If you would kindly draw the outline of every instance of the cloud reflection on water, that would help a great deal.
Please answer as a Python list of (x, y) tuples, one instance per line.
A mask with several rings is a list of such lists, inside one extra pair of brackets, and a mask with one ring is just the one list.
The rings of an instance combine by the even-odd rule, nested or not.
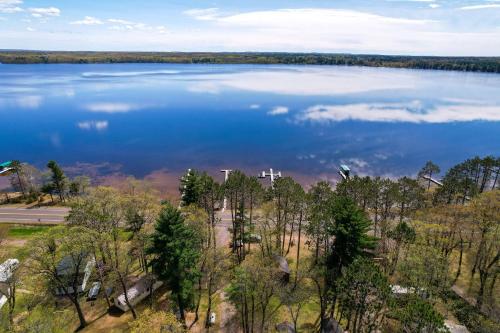
[(283, 70), (279, 68), (247, 71), (223, 74), (210, 74), (194, 76), (192, 84), (188, 86), (188, 90), (192, 92), (216, 94), (228, 89), (234, 89), (247, 91), (288, 95), (309, 96), (324, 96), (359, 93), (382, 90), (389, 90), (410, 89), (415, 87), (416, 76), (403, 72), (394, 72), (389, 76), (382, 72), (375, 72), (370, 69), (358, 68), (351, 68), (331, 67), (315, 67), (304, 69)]
[(417, 101), (409, 103), (363, 103), (340, 105), (316, 105), (308, 108), (304, 111), (297, 115), (295, 119), (299, 122), (307, 121), (323, 123), (334, 122), (338, 122), (351, 120), (373, 122), (397, 122), (420, 123), (442, 123), (457, 122), (480, 121), (500, 121), (500, 105), (457, 104), (447, 105), (436, 105), (428, 108), (414, 109), (420, 103)]

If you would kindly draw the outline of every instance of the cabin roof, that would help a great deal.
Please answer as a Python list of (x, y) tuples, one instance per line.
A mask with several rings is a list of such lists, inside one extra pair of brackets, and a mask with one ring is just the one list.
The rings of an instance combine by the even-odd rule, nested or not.
[(80, 272), (83, 273), (87, 268), (88, 262), (92, 260), (94, 258), (87, 258), (88, 253), (81, 253), (78, 258), (74, 258), (74, 257), (69, 255), (62, 258), (60, 262), (58, 264), (56, 268), (58, 274), (61, 276), (72, 274), (74, 273), (75, 265), (75, 260), (81, 259), (82, 263), (82, 264), (80, 268)]
[(13, 161), (8, 161), (6, 162), (0, 163), (0, 168), (5, 168), (11, 166), (12, 162)]

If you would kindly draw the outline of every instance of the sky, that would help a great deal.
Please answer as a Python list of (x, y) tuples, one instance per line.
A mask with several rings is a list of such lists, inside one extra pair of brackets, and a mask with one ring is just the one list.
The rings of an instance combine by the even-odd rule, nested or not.
[(358, 0), (344, 1), (302, 0), (284, 1), (280, 0), (222, 1), (188, 0), (111, 0), (88, 1), (64, 0), (0, 0), (0, 49), (119, 51), (211, 51), (216, 52), (239, 51), (263, 51), (425, 55), (452, 56), (500, 56), (500, 0)]

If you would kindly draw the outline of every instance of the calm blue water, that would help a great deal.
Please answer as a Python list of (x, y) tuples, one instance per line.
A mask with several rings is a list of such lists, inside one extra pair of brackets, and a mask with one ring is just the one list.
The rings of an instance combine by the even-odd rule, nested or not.
[(414, 174), (429, 158), (445, 168), (474, 155), (500, 154), (500, 75), (451, 72), (347, 67), (217, 65), (105, 64), (101, 65), (0, 65), (0, 160), (20, 159), (41, 167), (51, 158), (66, 166), (82, 163), (98, 164), (109, 163), (124, 173), (142, 176), (159, 169), (178, 171), (191, 167), (213, 171), (221, 167), (242, 168), (256, 173), (264, 168), (273, 167), (286, 173), (311, 177), (334, 175), (340, 163), (347, 163), (356, 173), (387, 175)]

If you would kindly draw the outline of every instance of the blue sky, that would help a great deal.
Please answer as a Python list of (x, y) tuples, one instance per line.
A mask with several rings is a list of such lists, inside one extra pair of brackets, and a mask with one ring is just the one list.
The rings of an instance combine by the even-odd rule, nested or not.
[(151, 0), (89, 1), (61, 0), (0, 0), (0, 49), (88, 50), (147, 51), (273, 51), (375, 53), (384, 54), (500, 56), (500, 0), (365, 0), (343, 1), (303, 0), (285, 1), (279, 0), (227, 1), (182, 0), (170, 1)]

